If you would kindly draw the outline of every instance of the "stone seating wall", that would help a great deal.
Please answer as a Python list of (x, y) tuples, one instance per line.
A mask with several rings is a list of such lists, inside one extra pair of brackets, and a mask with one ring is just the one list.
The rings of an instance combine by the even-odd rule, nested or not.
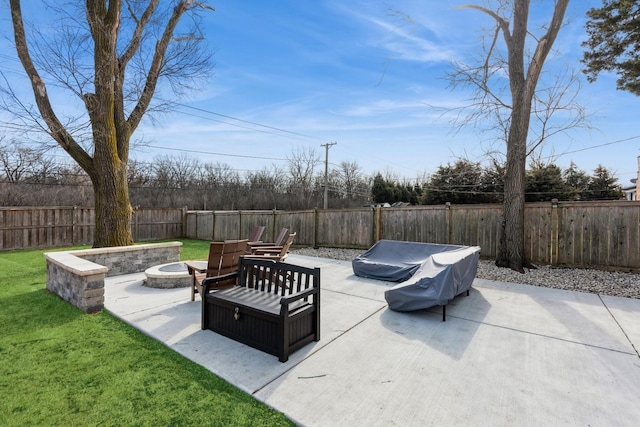
[(101, 311), (104, 307), (104, 281), (105, 277), (141, 272), (152, 266), (179, 261), (182, 242), (166, 242), (168, 243), (145, 244), (129, 246), (87, 249), (81, 250), (53, 252), (45, 253), (47, 277), (46, 286), (49, 291), (58, 295), (64, 300), (88, 313), (95, 313)]

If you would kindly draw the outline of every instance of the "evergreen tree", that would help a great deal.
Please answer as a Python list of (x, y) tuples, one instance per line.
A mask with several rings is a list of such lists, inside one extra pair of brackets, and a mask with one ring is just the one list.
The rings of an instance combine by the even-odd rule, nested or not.
[(569, 168), (563, 172), (563, 176), (565, 184), (568, 188), (570, 198), (568, 200), (581, 200), (588, 188), (590, 180), (590, 178), (585, 171), (578, 169), (575, 163), (571, 162)]
[(587, 198), (590, 200), (616, 200), (624, 198), (624, 194), (621, 188), (617, 183), (618, 179), (613, 176), (611, 172), (602, 165), (597, 166), (587, 188)]
[(431, 205), (436, 204), (443, 204), (447, 202), (456, 204), (481, 203), (484, 201), (484, 194), (482, 194), (481, 181), (483, 171), (478, 163), (474, 163), (468, 160), (459, 160), (454, 165), (448, 164), (444, 166), (441, 165), (425, 187), (422, 199), (422, 203)]
[(589, 21), (585, 24), (589, 39), (582, 43), (586, 50), (582, 62), (587, 66), (585, 72), (589, 81), (593, 82), (601, 72), (613, 71), (618, 74), (617, 88), (640, 96), (640, 18), (640, 5), (639, 1), (621, 0), (603, 0), (603, 6), (599, 8), (593, 8), (587, 11)]
[(374, 203), (384, 203), (386, 202), (391, 203), (395, 199), (394, 190), (393, 186), (389, 184), (389, 182), (383, 178), (382, 173), (377, 173), (374, 178), (371, 190), (372, 199)]
[(563, 179), (561, 168), (552, 163), (548, 165), (536, 165), (530, 168), (527, 172), (526, 177), (525, 198), (527, 202), (549, 201), (555, 198), (559, 200), (567, 200), (572, 196)]
[(504, 191), (504, 166), (499, 164), (498, 162), (494, 160), (491, 167), (487, 167), (483, 171), (481, 179), (481, 190), (483, 194), (483, 203), (502, 203)]

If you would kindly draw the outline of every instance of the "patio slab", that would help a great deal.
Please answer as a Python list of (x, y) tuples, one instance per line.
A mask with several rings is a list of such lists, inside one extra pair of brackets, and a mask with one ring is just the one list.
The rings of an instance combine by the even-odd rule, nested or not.
[(640, 412), (633, 396), (640, 396), (640, 358), (636, 350), (640, 341), (640, 300), (635, 300), (476, 279), (469, 296), (458, 296), (447, 308), (447, 321), (441, 322), (441, 307), (409, 313), (393, 312), (387, 308), (383, 292), (392, 284), (353, 276), (350, 263), (291, 254), (287, 262), (312, 267), (321, 266), (321, 340), (293, 353), (287, 363), (279, 363), (277, 358), (200, 328), (200, 300), (191, 303), (188, 289), (153, 289), (141, 287), (141, 279), (135, 275), (110, 278), (106, 287), (105, 304), (110, 312), (283, 413), (301, 425), (316, 426), (355, 425), (371, 426), (474, 425), (510, 426), (567, 425), (636, 425)]

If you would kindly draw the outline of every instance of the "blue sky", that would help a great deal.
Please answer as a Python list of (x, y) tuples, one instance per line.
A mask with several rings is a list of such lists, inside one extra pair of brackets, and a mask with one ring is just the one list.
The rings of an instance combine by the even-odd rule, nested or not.
[[(454, 7), (474, 1), (360, 0), (319, 0), (314, 2), (295, 0), (225, 0), (210, 2), (217, 10), (203, 15), (208, 46), (216, 51), (213, 77), (197, 92), (186, 95), (177, 111), (162, 117), (159, 123), (146, 122), (134, 135), (156, 147), (133, 152), (133, 157), (148, 161), (159, 155), (179, 155), (180, 149), (204, 162), (223, 162), (241, 171), (277, 166), (286, 170), (287, 158), (298, 152), (312, 150), (324, 161), (324, 143), (337, 142), (328, 153), (332, 166), (344, 161), (356, 162), (367, 175), (378, 171), (409, 179), (436, 171), (437, 167), (462, 157), (475, 161), (486, 161), (484, 154), (490, 144), (487, 135), (472, 127), (456, 130), (436, 107), (462, 106), (471, 92), (449, 89), (445, 76), (451, 60), (467, 62), (478, 51), (481, 30), (493, 24), (483, 13)], [(640, 137), (636, 119), (640, 98), (615, 90), (615, 75), (603, 75), (592, 85), (583, 78), (578, 100), (588, 111), (592, 130), (577, 129), (550, 140), (546, 154), (555, 156), (555, 163), (564, 168), (572, 161), (589, 173), (600, 163), (614, 172), (623, 186), (636, 176)], [(548, 67), (579, 67), (586, 9), (601, 5), (600, 0), (572, 1), (567, 14), (572, 22), (561, 30), (556, 46), (559, 52)], [(534, 20), (550, 15), (549, 0), (532, 1)]]

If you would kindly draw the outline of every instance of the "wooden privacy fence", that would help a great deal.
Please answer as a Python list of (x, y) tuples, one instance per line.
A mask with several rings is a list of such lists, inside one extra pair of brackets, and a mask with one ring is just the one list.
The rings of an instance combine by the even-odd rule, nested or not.
[[(457, 205), (421, 206), (398, 208), (366, 208), (333, 210), (277, 211), (187, 211), (185, 221), (186, 237), (216, 240), (245, 238), (256, 224), (267, 226), (263, 239), (271, 241), (283, 226), (297, 233), (294, 245), (307, 246), (343, 247), (365, 249), (380, 239), (481, 246), (482, 257), (494, 259), (497, 255), (502, 217), (502, 205)], [(595, 268), (640, 270), (640, 201), (607, 201), (603, 202), (558, 202), (529, 203), (525, 205), (525, 255), (534, 263)]]
[[(209, 240), (220, 240), (246, 238), (255, 225), (267, 226), (262, 240), (273, 241), (281, 228), (286, 227), (297, 234), (293, 245), (357, 248), (364, 250), (380, 239), (481, 246), (483, 257), (494, 258), (497, 253), (502, 215), (502, 205), (441, 205), (397, 208), (367, 208), (328, 210), (279, 211), (275, 210), (253, 211), (188, 211), (184, 209), (136, 208), (132, 217), (132, 233), (136, 241), (144, 241), (185, 237)], [(636, 270), (640, 270), (640, 201), (608, 201), (604, 202), (587, 202), (531, 203), (525, 205), (525, 248), (527, 257), (535, 263), (568, 266)], [(66, 207), (28, 207), (24, 208), (0, 208), (0, 250), (25, 249), (93, 244), (94, 208)]]
[[(95, 213), (94, 208), (72, 207), (14, 207), (12, 208), (0, 208), (0, 250), (27, 249), (54, 247), (61, 247), (93, 244)], [(133, 213), (131, 222), (133, 238), (137, 241), (144, 241), (168, 238), (178, 238), (184, 236), (183, 225), (186, 210), (182, 209), (150, 208), (136, 208)]]

